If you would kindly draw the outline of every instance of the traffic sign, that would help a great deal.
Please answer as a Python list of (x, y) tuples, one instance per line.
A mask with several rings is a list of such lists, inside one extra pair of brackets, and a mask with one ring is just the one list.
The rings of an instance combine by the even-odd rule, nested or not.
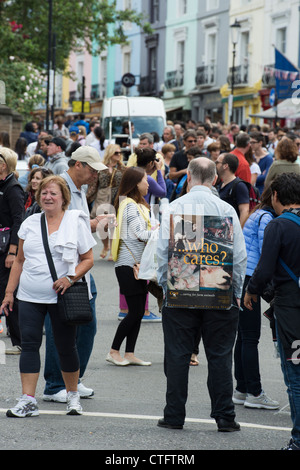
[(136, 80), (134, 75), (130, 73), (127, 73), (123, 75), (122, 80), (122, 84), (127, 88), (133, 87), (135, 84)]

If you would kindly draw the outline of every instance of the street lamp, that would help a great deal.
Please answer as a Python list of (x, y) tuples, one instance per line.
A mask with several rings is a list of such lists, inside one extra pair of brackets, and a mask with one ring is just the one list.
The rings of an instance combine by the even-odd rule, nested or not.
[(234, 24), (230, 25), (231, 31), (231, 39), (233, 47), (233, 54), (232, 73), (231, 94), (231, 111), (230, 122), (234, 121), (233, 120), (233, 99), (234, 95), (235, 77), (235, 68), (236, 50), (236, 46), (239, 41), (240, 30), (241, 26), (237, 19), (236, 19)]

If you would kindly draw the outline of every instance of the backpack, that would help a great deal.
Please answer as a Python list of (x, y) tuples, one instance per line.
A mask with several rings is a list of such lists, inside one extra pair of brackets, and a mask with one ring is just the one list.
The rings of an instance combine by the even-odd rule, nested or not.
[[(300, 211), (297, 211), (292, 209), (291, 211), (285, 212), (278, 217), (279, 218), (284, 218), (290, 220), (294, 222), (300, 226)], [(298, 285), (300, 289), (300, 277), (296, 276), (293, 272), (286, 264), (282, 259), (283, 258), (279, 258), (280, 263), (294, 281), (298, 284)]]
[[(249, 212), (250, 212), (261, 202), (260, 199), (260, 193), (258, 189), (250, 183), (243, 180), (238, 177), (236, 177), (229, 192), (228, 196), (234, 200), (235, 201), (236, 201), (236, 188), (237, 184), (241, 182), (245, 183), (248, 189), (249, 195)], [(236, 203), (235, 202), (235, 207), (236, 207)]]

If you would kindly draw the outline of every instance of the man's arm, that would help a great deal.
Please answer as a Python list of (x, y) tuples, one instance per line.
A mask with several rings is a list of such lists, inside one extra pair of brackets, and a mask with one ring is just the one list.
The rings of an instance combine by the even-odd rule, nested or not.
[(239, 212), (240, 216), (239, 218), (242, 229), (243, 228), (246, 221), (249, 215), (249, 203), (244, 203), (246, 204), (239, 204), (238, 209), (239, 207)]
[(187, 168), (186, 168), (182, 170), (177, 171), (177, 168), (175, 167), (170, 167), (169, 175), (169, 179), (174, 180), (175, 180), (181, 177), (187, 173)]

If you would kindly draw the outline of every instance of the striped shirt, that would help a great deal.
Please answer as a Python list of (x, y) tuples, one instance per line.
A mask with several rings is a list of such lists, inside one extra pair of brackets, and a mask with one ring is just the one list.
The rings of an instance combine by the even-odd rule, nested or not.
[(122, 266), (128, 266), (133, 267), (135, 263), (140, 263), (145, 246), (150, 237), (152, 232), (148, 228), (146, 220), (142, 216), (135, 203), (128, 203), (124, 210), (121, 226), (120, 243), (118, 258), (115, 264), (115, 267)]

